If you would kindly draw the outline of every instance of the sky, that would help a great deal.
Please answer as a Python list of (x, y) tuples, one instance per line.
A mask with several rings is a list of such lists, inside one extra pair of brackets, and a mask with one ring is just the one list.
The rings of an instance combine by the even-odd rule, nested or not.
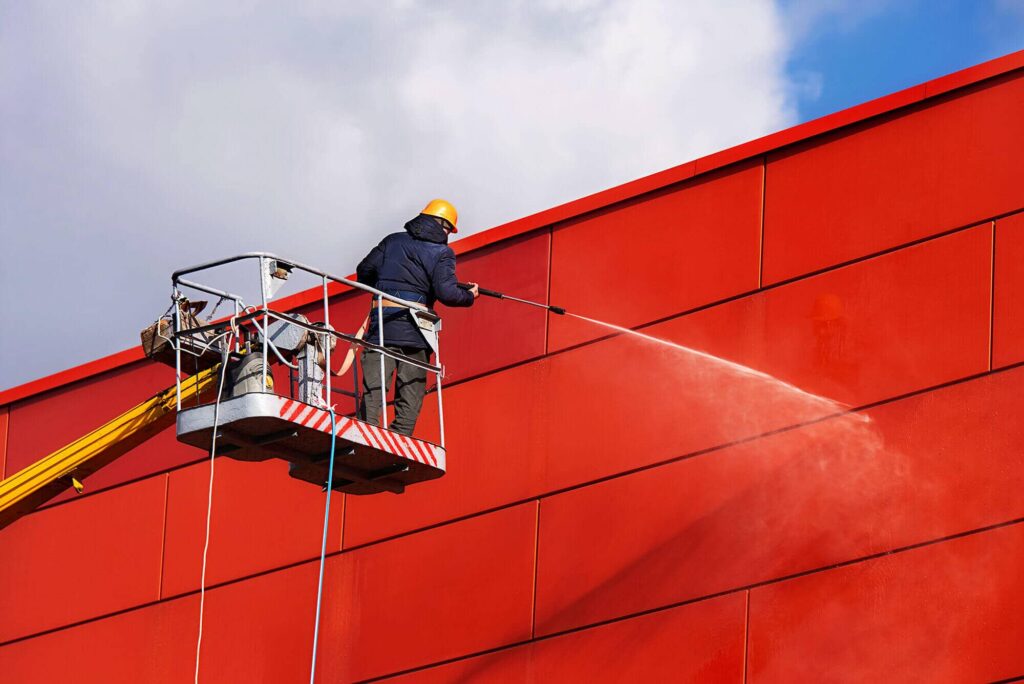
[(173, 269), (245, 251), (271, 251), (345, 276), (383, 235), (400, 229), (431, 197), (447, 197), (459, 208), (461, 237), (1004, 54), (1024, 48), (1024, 0), (549, 0), (494, 2), (296, 0), (288, 3), (252, 1), (27, 0), (0, 4), (0, 329), (0, 390), (139, 344), (138, 332), (167, 309)]

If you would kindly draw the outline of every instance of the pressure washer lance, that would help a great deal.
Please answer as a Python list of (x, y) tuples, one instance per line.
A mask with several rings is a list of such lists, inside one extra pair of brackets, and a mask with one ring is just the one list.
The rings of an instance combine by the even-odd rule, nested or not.
[[(561, 315), (565, 315), (566, 312), (564, 308), (556, 306), (543, 304), (519, 298), (501, 293), (496, 291), (478, 287), (480, 295), (509, 300), (536, 307), (545, 309), (555, 314)], [(471, 286), (466, 283), (458, 283), (459, 287), (466, 290), (470, 290)]]

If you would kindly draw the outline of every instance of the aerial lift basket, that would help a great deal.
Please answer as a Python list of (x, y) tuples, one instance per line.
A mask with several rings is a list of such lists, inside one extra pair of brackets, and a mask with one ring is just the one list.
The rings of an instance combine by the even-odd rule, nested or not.
[[(291, 462), (290, 476), (318, 485), (326, 484), (331, 440), (331, 417), (328, 411), (299, 401), (268, 393), (248, 393), (222, 402), (219, 408), (217, 453), (239, 460), (256, 461), (278, 458)], [(442, 476), (445, 471), (445, 450), (427, 441), (404, 436), (351, 417), (335, 416), (336, 455), (334, 488), (351, 494), (367, 494), (385, 491), (400, 493), (408, 485)], [(177, 417), (178, 441), (208, 450), (213, 434), (213, 405), (183, 410)]]
[[(152, 358), (175, 365), (179, 384), (191, 361), (200, 366), (208, 364), (211, 353), (228, 361), (223, 393), (202, 404), (178, 407), (177, 435), (180, 442), (208, 450), (216, 438), (216, 454), (250, 462), (278, 458), (290, 462), (289, 474), (297, 479), (351, 494), (401, 493), (406, 486), (445, 475), (445, 455), (440, 360), (431, 365), (384, 347), (382, 329), (376, 341), (337, 331), (330, 325), (327, 299), (330, 280), (373, 294), (379, 316), (385, 301), (407, 307), (436, 354), (440, 318), (421, 304), (403, 300), (357, 282), (266, 253), (249, 253), (174, 272), (172, 277), (174, 312), (164, 328), (155, 328), (173, 341), (173, 359), (162, 347)], [(346, 367), (357, 348), (376, 350), (400, 363), (410, 363), (435, 375), (440, 444), (387, 430), (387, 397), (384, 393), (380, 425), (369, 424), (353, 415), (334, 414), (334, 480), (327, 483), (332, 440), (331, 396), (343, 394), (359, 402), (358, 364), (351, 364), (353, 393), (331, 386), (331, 375), (322, 369), (331, 367), (331, 352), (338, 339), (353, 345)], [(321, 279), (324, 321), (312, 322), (304, 316), (278, 312), (269, 306), (282, 281), (295, 271), (311, 274)], [(260, 269), (261, 303), (247, 308), (239, 296), (183, 277), (239, 261), (256, 262)], [(234, 302), (235, 315), (218, 322), (204, 322), (189, 316), (182, 288), (190, 288)], [(271, 361), (288, 369), (289, 381), (275, 386)], [(379, 368), (362, 368), (362, 373), (383, 373), (383, 356)]]

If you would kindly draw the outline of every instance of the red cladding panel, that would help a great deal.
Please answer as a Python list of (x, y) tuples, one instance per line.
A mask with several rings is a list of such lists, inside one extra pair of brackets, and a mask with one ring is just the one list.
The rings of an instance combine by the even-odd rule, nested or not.
[(993, 368), (1024, 361), (1024, 213), (997, 220), (996, 225), (995, 277), (993, 323)]
[[(116, 417), (174, 383), (174, 371), (166, 366), (147, 361), (142, 361), (74, 385), (14, 404), (10, 410), (7, 469), (12, 473), (29, 465)], [(87, 495), (110, 486), (166, 470), (172, 467), (202, 458), (202, 451), (177, 443), (173, 428), (162, 432), (84, 481)], [(54, 500), (64, 500), (77, 496), (70, 490)]]
[[(2, 647), (0, 647), (0, 667), (9, 681), (28, 682), (174, 682), (191, 681), (194, 669), (199, 619), (199, 597), (195, 594)], [(258, 682), (295, 683), (308, 682), (313, 633), (318, 564), (312, 563), (215, 589), (206, 593), (199, 682)]]
[[(986, 224), (786, 285), (740, 301), (700, 312), (679, 322), (685, 332), (671, 338), (763, 371), (801, 388), (854, 406), (987, 370), (990, 315), (992, 226)], [(721, 391), (715, 384), (708, 383), (706, 388)]]
[(1018, 496), (1024, 485), (1024, 425), (1012, 420), (993, 430), (991, 417), (1013, 415), (1024, 387), (1024, 368), (957, 385), (872, 409), (863, 416), (851, 414), (542, 500), (537, 603), (537, 633), (550, 633), (794, 574), (1024, 516), (1024, 504)]
[(1024, 114), (1024, 76), (1004, 77), (919, 109), (810, 142), (771, 156), (767, 167), (764, 245), (764, 283), (776, 282), (1020, 208), (1023, 203), (1018, 182), (1024, 172), (1024, 129), (1018, 124)]
[(328, 576), (319, 677), (324, 681), (360, 679), (386, 674), (528, 639), (531, 631), (537, 503), (533, 502), (353, 551), (333, 559)]
[[(144, 682), (148, 684), (175, 684), (192, 681), (198, 622), (198, 596), (187, 599), (154, 605), (0, 647), (0, 668), (5, 682), (42, 683), (73, 682), (77, 684), (110, 684), (114, 682)], [(228, 682), (242, 681), (230, 678), (215, 681)]]
[[(551, 273), (551, 302), (572, 312), (630, 327), (678, 313), (715, 300), (757, 288), (763, 165), (747, 163), (735, 171), (719, 173), (563, 224), (554, 231)], [(606, 332), (571, 318), (552, 315), (550, 349), (559, 349), (596, 337)]]
[(749, 681), (755, 683), (809, 681), (870, 681), (975, 682), (1000, 680), (1024, 674), (1024, 623), (1019, 619), (1024, 609), (1024, 591), (1019, 580), (1024, 572), (1024, 526), (1019, 524), (753, 590), (750, 605)]
[[(118, 682), (174, 682), (193, 681), (199, 621), (199, 596), (195, 594), (0, 647), (0, 668), (6, 681), (99, 683)], [(286, 684), (308, 682), (312, 649), (318, 564), (312, 563), (228, 585), (206, 592), (199, 681), (225, 683), (269, 682)]]
[[(314, 562), (217, 588), (207, 594), (200, 671), (200, 682), (256, 682), (293, 683), (308, 682), (312, 652), (319, 563)], [(198, 614), (197, 610), (183, 636), (194, 648), (189, 661), (194, 664), (194, 651)], [(328, 650), (336, 647), (328, 633), (321, 631), (320, 658)], [(327, 679), (317, 681), (339, 681)]]
[[(385, 674), (527, 639), (530, 634), (534, 564), (536, 504), (527, 504), (329, 558), (326, 570), (317, 681), (351, 681)], [(313, 562), (214, 589), (208, 594), (201, 675), (204, 681), (248, 681), (293, 682), (308, 681), (315, 611), (318, 563)]]
[[(545, 377), (550, 359), (481, 378), (443, 391), (449, 454), (444, 478), (410, 487), (400, 496), (385, 494), (369, 497), (348, 497), (345, 525), (345, 546), (351, 547), (513, 501), (529, 498), (538, 488), (539, 467), (544, 458), (529, 441), (532, 436), (539, 438), (543, 423)], [(417, 432), (429, 437), (437, 422), (435, 395), (430, 395), (419, 420)]]
[[(240, 462), (221, 457), (216, 461), (207, 572), (207, 585), (317, 557), (321, 549), (325, 496), (318, 487), (290, 478), (287, 464), (276, 459), (260, 463)], [(171, 473), (168, 489), (166, 544), (162, 596), (171, 596), (199, 588), (209, 481), (209, 463), (205, 462)], [(340, 550), (344, 497), (336, 492), (332, 500), (328, 552)]]
[(0, 532), (0, 545), (8, 562), (0, 564), (0, 642), (119, 610), (158, 598), (166, 477), (155, 477), (68, 504), (52, 507), (22, 518)]
[(536, 642), (386, 680), (406, 684), (513, 682), (535, 683), (558, 682), (737, 682), (743, 681), (746, 593), (739, 593)]
[[(446, 368), (445, 382), (451, 382), (482, 373), (543, 354), (545, 349), (546, 313), (542, 309), (481, 296), (471, 308), (447, 308), (442, 305), (438, 310), (443, 318), (443, 330), (441, 334), (441, 356)], [(550, 231), (544, 231), (505, 242), (459, 257), (457, 269), (459, 279), (464, 282), (477, 282), (483, 287), (531, 301), (545, 302), (547, 298)]]
[[(508, 509), (328, 559), (316, 681), (348, 681), (381, 675), (529, 639), (532, 610), (536, 503)], [(311, 562), (218, 587), (206, 594), (200, 682), (308, 682), (315, 616), (318, 562)], [(192, 673), (198, 625), (198, 598), (195, 594), (0, 648), (3, 673), (28, 673), (10, 681), (62, 681), (66, 675), (83, 682), (118, 681), (182, 681)], [(61, 658), (34, 663), (33, 657), (60, 652)]]
[[(753, 436), (835, 412), (841, 407), (754, 372), (696, 353), (620, 336), (452, 388), (444, 393), (449, 453), (448, 474), (441, 480), (416, 487), (400, 497), (353, 498), (349, 503), (345, 543), (354, 545), (531, 496)], [(852, 404), (863, 404), (978, 372), (987, 368), (991, 230), (979, 227), (654, 326), (645, 331), (765, 371), (795, 385)]]

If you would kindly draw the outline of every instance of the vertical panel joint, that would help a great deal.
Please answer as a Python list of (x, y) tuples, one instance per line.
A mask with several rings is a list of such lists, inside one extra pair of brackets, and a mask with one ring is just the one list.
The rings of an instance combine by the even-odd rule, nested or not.
[(170, 473), (163, 473), (164, 481), (165, 479), (163, 502), (163, 509), (161, 531), (161, 544), (160, 548), (158, 572), (157, 600), (163, 599), (163, 580), (165, 571), (167, 540), (169, 493), (169, 489)]
[[(546, 304), (551, 305), (552, 266), (553, 262), (553, 238), (554, 226), (548, 226), (546, 230), (547, 238), (547, 257), (546, 280)], [(548, 355), (550, 348), (550, 323), (552, 314), (546, 311), (544, 321), (545, 320), (543, 354)]]
[(540, 512), (541, 500), (536, 498), (535, 519), (535, 525), (534, 554), (533, 563), (534, 567), (533, 580), (531, 595), (532, 606), (531, 611), (531, 639), (536, 638), (537, 587), (538, 585), (539, 561), (539, 544)]
[(8, 447), (8, 438), (10, 418), (10, 406), (5, 406), (0, 411), (0, 480), (6, 479), (6, 458)]
[(749, 644), (750, 636), (750, 588), (745, 593), (745, 608), (744, 631), (743, 660), (743, 680), (744, 684), (748, 681)]
[(761, 200), (759, 222), (759, 242), (758, 265), (758, 289), (763, 288), (763, 275), (764, 243), (766, 196), (767, 154), (762, 159)]
[(990, 271), (990, 293), (988, 349), (988, 370), (992, 372), (993, 366), (994, 328), (994, 302), (996, 269), (996, 222), (990, 222), (991, 238)]

